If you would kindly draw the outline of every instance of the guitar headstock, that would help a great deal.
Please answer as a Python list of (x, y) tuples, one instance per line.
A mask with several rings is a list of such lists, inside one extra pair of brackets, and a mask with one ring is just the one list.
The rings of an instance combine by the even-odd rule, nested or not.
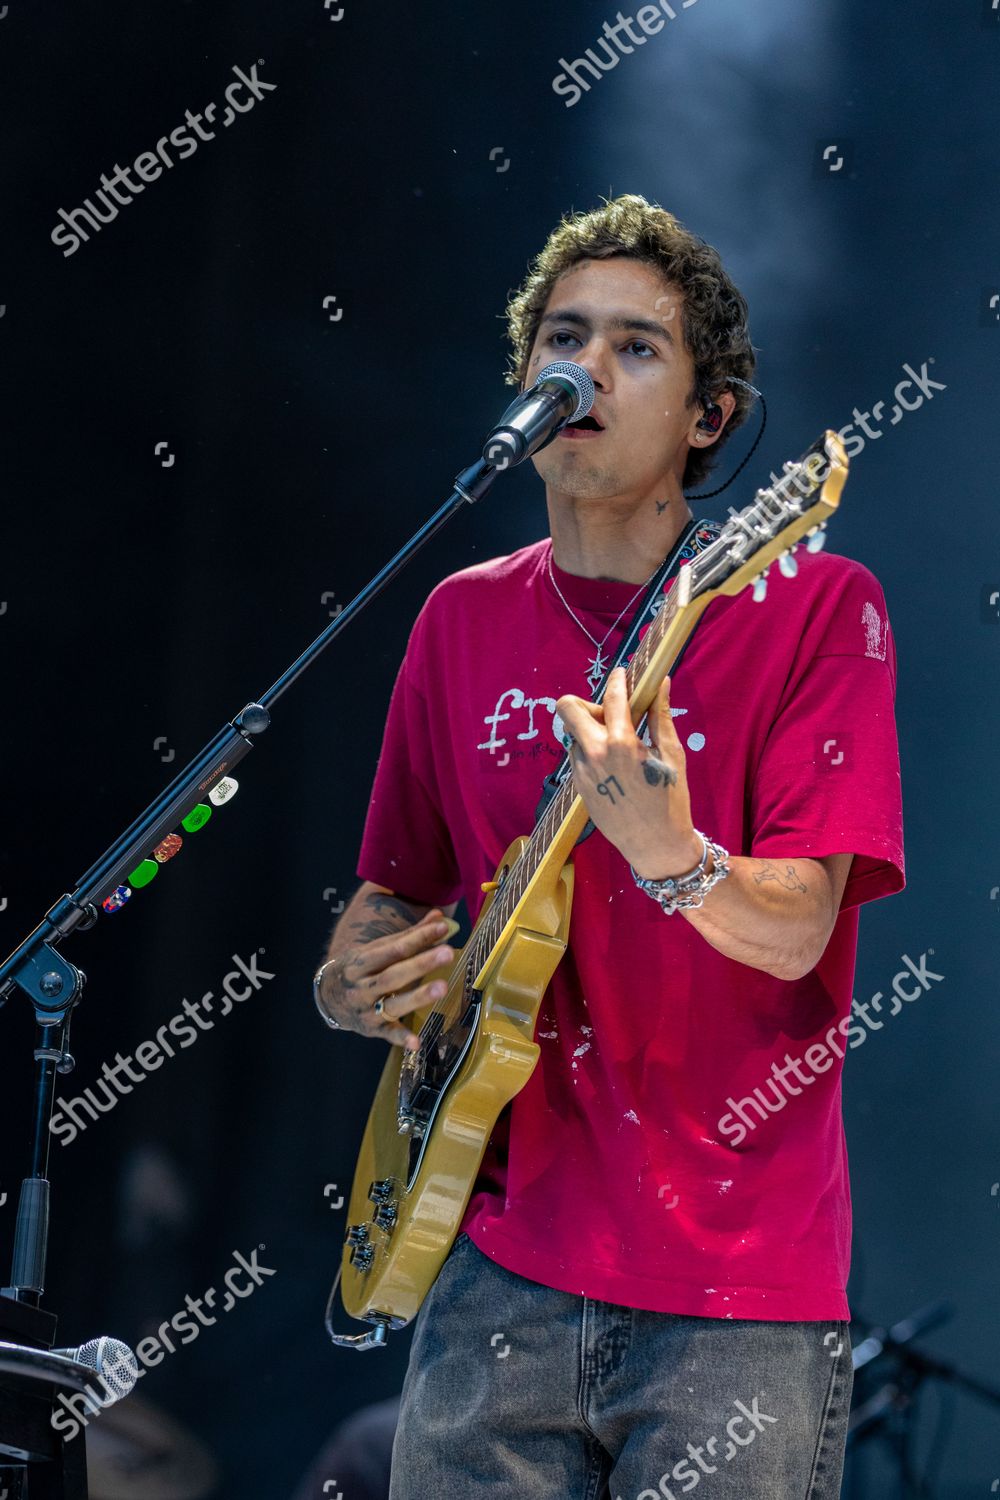
[(764, 573), (771, 562), (790, 551), (804, 535), (808, 551), (820, 550), (825, 540), (824, 527), (829, 516), (838, 508), (849, 465), (844, 445), (835, 430), (826, 430), (799, 460), (784, 464), (782, 476), (773, 486), (758, 490), (753, 501), (740, 512), (729, 507), (729, 520), (716, 540), (680, 571), (677, 582), (678, 606), (708, 590), (733, 596)]

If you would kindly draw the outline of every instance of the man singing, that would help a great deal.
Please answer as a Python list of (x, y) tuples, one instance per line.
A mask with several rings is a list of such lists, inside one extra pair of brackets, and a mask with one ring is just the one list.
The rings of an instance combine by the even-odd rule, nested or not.
[[(882, 589), (866, 567), (843, 556), (797, 549), (795, 577), (771, 567), (764, 599), (748, 591), (711, 602), (640, 736), (631, 723), (623, 671), (613, 673), (600, 706), (591, 701), (653, 577), (679, 540), (686, 562), (718, 535), (719, 522), (695, 522), (685, 497), (751, 407), (754, 363), (745, 302), (711, 248), (661, 208), (629, 194), (558, 225), (507, 308), (514, 384), (529, 389), (546, 363), (565, 358), (584, 366), (596, 385), (592, 419), (564, 430), (532, 459), (545, 485), (549, 536), (454, 574), (435, 586), (415, 621), (393, 691), (356, 873), (363, 883), (336, 926), (317, 991), (331, 1024), (413, 1047), (403, 1016), (437, 998), (424, 976), (451, 956), (441, 919), (463, 899), (474, 923), (506, 846), (533, 828), (543, 782), (569, 744), (574, 782), (596, 829), (576, 847), (570, 944), (540, 1005), (536, 1070), (497, 1121), (456, 1241), (416, 1320), (393, 1455), (391, 1499), (669, 1500), (708, 1479), (707, 1493), (751, 1499), (838, 1497), (852, 1377), (846, 1292), (852, 1222), (839, 1086), (851, 1015), (859, 905), (904, 887), (900, 774), (894, 718), (895, 652)], [(656, 884), (672, 878), (688, 893), (675, 902)]]

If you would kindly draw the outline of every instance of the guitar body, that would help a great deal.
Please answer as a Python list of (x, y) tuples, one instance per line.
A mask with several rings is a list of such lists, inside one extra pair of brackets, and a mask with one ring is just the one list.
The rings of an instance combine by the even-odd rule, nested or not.
[[(450, 980), (450, 991), (437, 1006), (412, 1013), (404, 1023), (419, 1034), (440, 1012), (458, 1013), (456, 1024), (441, 1028), (415, 1078), (405, 1048), (392, 1046), (366, 1125), (349, 1203), (347, 1240), (343, 1253), (341, 1292), (345, 1309), (354, 1318), (399, 1327), (413, 1319), (449, 1252), (470, 1197), (493, 1126), (505, 1105), (525, 1086), (540, 1051), (533, 1038), (540, 1002), (568, 943), (574, 872), (569, 860), (546, 882), (538, 882), (523, 902), (503, 944), (497, 948), (469, 993), (464, 949), (436, 975)], [(510, 845), (493, 879), (498, 887), (528, 841), (520, 837)], [(482, 922), (498, 892), (490, 892), (478, 920)]]

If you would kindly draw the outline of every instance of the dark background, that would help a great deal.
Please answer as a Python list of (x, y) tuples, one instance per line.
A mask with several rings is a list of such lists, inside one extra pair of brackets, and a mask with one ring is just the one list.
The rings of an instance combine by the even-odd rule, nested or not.
[[(856, 457), (829, 545), (865, 563), (883, 584), (896, 637), (908, 889), (863, 914), (855, 993), (865, 1000), (926, 950), (945, 979), (849, 1055), (844, 1086), (856, 1225), (852, 1307), (886, 1323), (943, 1294), (956, 1312), (923, 1346), (980, 1378), (996, 1381), (1000, 1148), (995, 1127), (998, 1049), (997, 618), (983, 602), (1000, 583), (996, 514), (996, 358), (1000, 345), (997, 79), (1000, 13), (983, 0), (938, 7), (698, 0), (568, 109), (550, 82), (615, 19), (612, 6), (360, 5), (229, 3), (9, 3), (0, 30), (4, 130), (0, 318), (3, 543), (0, 561), (3, 816), (0, 951), (7, 952), (219, 726), (263, 690), (439, 504), (512, 394), (504, 384), (503, 303), (561, 214), (629, 190), (661, 203), (716, 246), (748, 300), (770, 418), (763, 444), (733, 488), (694, 513), (722, 517), (827, 426), (843, 427), (926, 361), (941, 390)], [(544, 490), (528, 464), (455, 518), (277, 706), (272, 727), (236, 772), (241, 791), (125, 911), (64, 947), (89, 977), (74, 1023), (72, 1095), (208, 988), (259, 947), (273, 980), (53, 1157), (53, 1228), (46, 1299), (69, 1345), (106, 1330), (134, 1343), (256, 1247), (276, 1276), (144, 1379), (140, 1391), (208, 1442), (222, 1466), (218, 1497), (284, 1497), (337, 1421), (402, 1384), (409, 1335), (364, 1358), (328, 1347), (321, 1318), (345, 1223), (341, 1209), (384, 1048), (322, 1031), (308, 992), (338, 901), (348, 899), (389, 693), (415, 612), (440, 577), (545, 535)], [(155, 182), (68, 259), (50, 240), (57, 218), (210, 100), (254, 62), (274, 91)], [(26, 1168), (33, 1027), (19, 996), (0, 1013), (0, 1276), (5, 1276), (18, 1182)], [(1000, 1411), (960, 1394), (939, 1448), (939, 1495), (986, 1495), (1000, 1470)], [(922, 1462), (943, 1408), (932, 1387), (919, 1425)], [(754, 418), (725, 451), (719, 483), (751, 443)], [(854, 1493), (884, 1494), (884, 1466), (876, 1456)]]

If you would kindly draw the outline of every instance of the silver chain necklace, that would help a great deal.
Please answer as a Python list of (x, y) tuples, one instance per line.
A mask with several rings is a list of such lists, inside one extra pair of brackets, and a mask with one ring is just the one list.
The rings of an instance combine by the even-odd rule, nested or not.
[(568, 612), (596, 647), (596, 655), (589, 663), (590, 670), (585, 674), (594, 694), (607, 673), (609, 662), (602, 657), (602, 648), (619, 623), (622, 617), (652, 580), (663, 564), (659, 563), (645, 583), (641, 585), (623, 609), (602, 640), (598, 642), (568, 604), (555, 579), (552, 568), (552, 550), (551, 545), (548, 561), (548, 573), (553, 586)]

